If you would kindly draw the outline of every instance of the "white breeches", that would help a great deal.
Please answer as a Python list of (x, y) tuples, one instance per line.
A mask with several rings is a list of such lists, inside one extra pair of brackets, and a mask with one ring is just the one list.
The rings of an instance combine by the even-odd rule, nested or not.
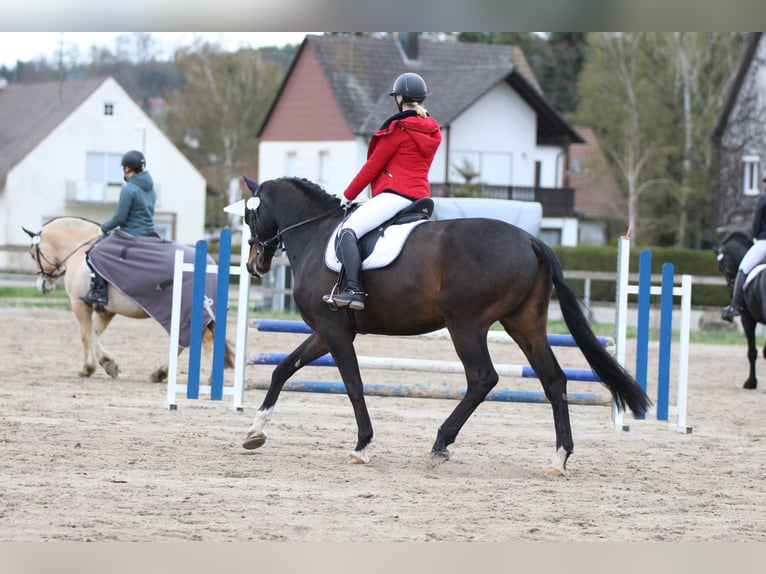
[(355, 233), (356, 237), (359, 238), (393, 216), (397, 213), (411, 204), (413, 200), (393, 193), (383, 192), (362, 203), (342, 224), (342, 229), (352, 229)]

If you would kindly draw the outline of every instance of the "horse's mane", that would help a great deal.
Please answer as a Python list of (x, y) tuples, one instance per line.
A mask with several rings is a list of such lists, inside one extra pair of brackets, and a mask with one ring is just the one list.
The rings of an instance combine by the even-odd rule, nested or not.
[(276, 181), (282, 181), (291, 182), (306, 191), (307, 195), (316, 201), (322, 206), (327, 209), (337, 208), (340, 204), (340, 199), (334, 195), (330, 194), (322, 187), (318, 184), (305, 178), (293, 177), (282, 177)]
[(735, 230), (727, 234), (721, 242), (721, 245), (725, 245), (731, 241), (735, 241), (743, 245), (749, 245), (752, 243), (752, 239), (745, 233), (739, 230)]
[(52, 224), (56, 226), (60, 224), (64, 224), (76, 227), (84, 228), (86, 227), (99, 226), (100, 224), (89, 219), (77, 216), (57, 216), (47, 221), (43, 226), (43, 228)]

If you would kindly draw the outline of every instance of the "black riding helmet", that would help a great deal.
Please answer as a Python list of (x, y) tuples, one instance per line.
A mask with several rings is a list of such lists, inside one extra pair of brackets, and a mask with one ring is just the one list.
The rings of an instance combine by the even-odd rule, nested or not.
[(135, 150), (127, 151), (122, 157), (121, 162), (122, 167), (128, 167), (136, 173), (140, 173), (146, 167), (146, 162), (143, 154), (139, 151)]
[(398, 95), (402, 97), (403, 102), (411, 103), (413, 102), (422, 103), (426, 98), (427, 93), (426, 84), (423, 78), (416, 73), (408, 72), (398, 76), (394, 82), (390, 95), (394, 97)]

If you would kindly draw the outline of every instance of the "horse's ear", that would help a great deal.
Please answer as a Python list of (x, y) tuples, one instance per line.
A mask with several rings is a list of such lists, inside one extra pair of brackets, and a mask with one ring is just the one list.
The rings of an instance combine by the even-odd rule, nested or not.
[(258, 188), (258, 183), (243, 174), (243, 178), (248, 187), (251, 191), (254, 195)]
[(39, 233), (35, 233), (29, 230), (22, 226), (23, 231), (29, 235), (31, 239), (39, 235)]

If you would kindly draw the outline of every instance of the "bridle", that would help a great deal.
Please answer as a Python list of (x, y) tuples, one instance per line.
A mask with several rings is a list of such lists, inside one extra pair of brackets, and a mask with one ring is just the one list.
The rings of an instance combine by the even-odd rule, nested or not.
[[(40, 245), (42, 231), (32, 236), (32, 244), (34, 248), (34, 259), (39, 269), (35, 273), (49, 280), (56, 280), (66, 272), (65, 262), (80, 249), (85, 246), (96, 241), (98, 237), (87, 240), (76, 247), (65, 257), (60, 262), (53, 262), (46, 257), (41, 250)], [(52, 271), (44, 271), (43, 261), (52, 267)]]
[(249, 245), (257, 244), (266, 257), (272, 257), (278, 248), (283, 248), (283, 236), (286, 232), (313, 222), (326, 218), (340, 210), (344, 209), (342, 206), (329, 210), (307, 219), (291, 225), (281, 230), (278, 229), (275, 235), (268, 239), (261, 239), (258, 229), (258, 208), (260, 204), (260, 198), (255, 192), (252, 197), (246, 202), (246, 211), (251, 211), (253, 224), (250, 226), (251, 232), (251, 236), (248, 240)]

